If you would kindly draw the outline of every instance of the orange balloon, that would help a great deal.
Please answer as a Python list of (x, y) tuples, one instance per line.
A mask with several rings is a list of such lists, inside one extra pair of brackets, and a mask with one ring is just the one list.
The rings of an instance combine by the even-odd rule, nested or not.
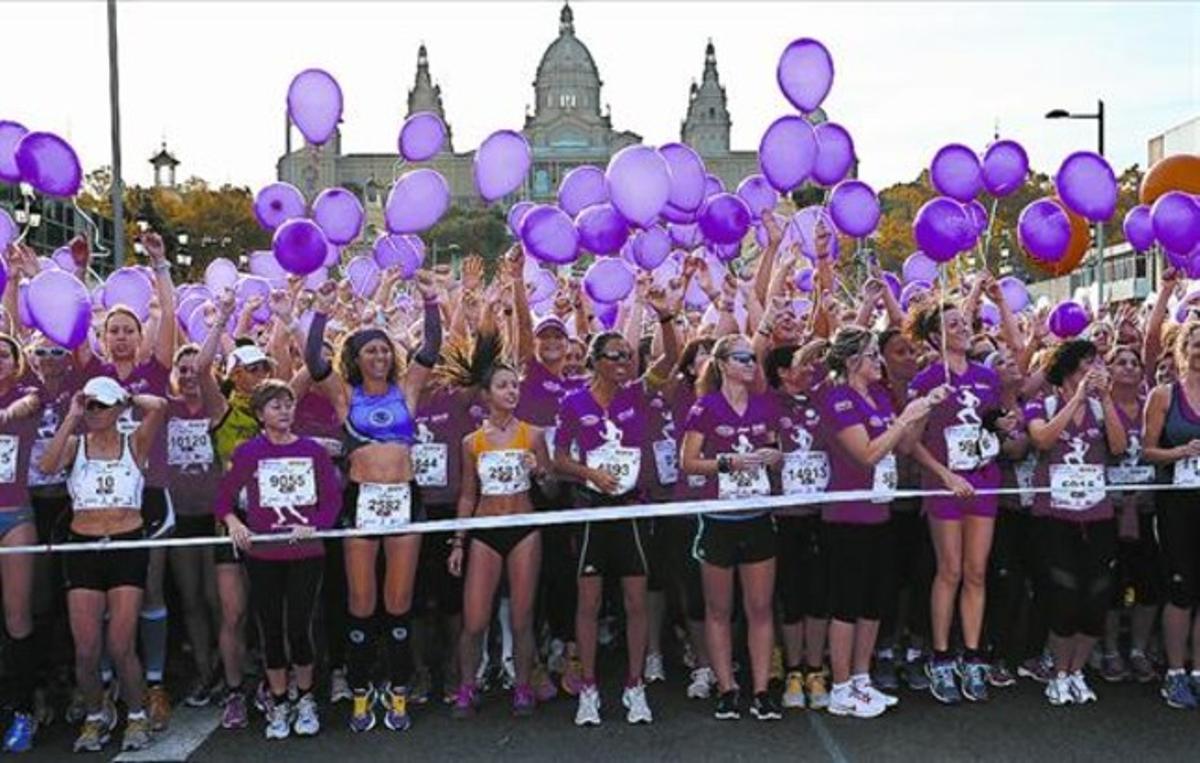
[(1074, 271), (1079, 265), (1089, 250), (1091, 240), (1090, 227), (1087, 221), (1081, 216), (1068, 209), (1059, 198), (1054, 197), (1054, 201), (1060, 206), (1067, 215), (1070, 222), (1071, 234), (1065, 255), (1055, 263), (1047, 263), (1036, 260), (1026, 255), (1026, 262), (1029, 268), (1049, 276), (1062, 276)]
[(1142, 204), (1152, 204), (1161, 196), (1170, 191), (1181, 191), (1192, 194), (1200, 194), (1200, 155), (1192, 154), (1178, 154), (1163, 158), (1152, 166), (1143, 178), (1139, 192), (1139, 199)]

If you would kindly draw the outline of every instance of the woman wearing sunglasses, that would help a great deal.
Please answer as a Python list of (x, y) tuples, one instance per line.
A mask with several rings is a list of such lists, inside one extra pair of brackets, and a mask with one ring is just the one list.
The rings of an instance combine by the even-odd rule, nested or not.
[[(645, 437), (651, 379), (664, 379), (677, 360), (679, 348), (674, 330), (662, 332), (664, 353), (641, 378), (634, 378), (634, 351), (621, 333), (609, 331), (598, 334), (591, 343), (588, 359), (594, 374), (588, 386), (566, 395), (559, 410), (554, 439), (554, 461), (557, 472), (579, 482), (578, 499), (585, 507), (621, 506), (638, 501), (636, 488), (641, 466), (641, 451)], [(642, 678), (647, 642), (646, 597), (647, 562), (643, 545), (645, 527), (638, 519), (585, 524), (578, 545), (576, 576), (577, 584), (576, 636), (583, 680), (575, 722), (579, 726), (600, 724), (600, 698), (595, 675), (598, 618), (605, 576), (620, 578), (624, 597), (628, 661), (623, 700), (629, 723), (652, 723)], [(663, 291), (652, 291), (647, 299), (663, 325), (673, 322), (677, 299), (669, 300)]]
[(870, 663), (879, 629), (880, 615), (892, 593), (894, 540), (890, 523), (890, 492), (897, 488), (896, 450), (904, 446), (906, 436), (915, 435), (915, 428), (945, 397), (944, 389), (935, 389), (925, 396), (914, 398), (897, 418), (887, 390), (882, 385), (882, 365), (878, 344), (871, 332), (857, 326), (838, 329), (824, 358), (832, 376), (820, 413), (826, 428), (831, 464), (830, 491), (871, 490), (877, 495), (869, 500), (841, 501), (822, 508), (824, 548), (830, 561), (830, 601), (829, 650), (833, 684), (828, 712), (838, 715), (872, 719), (899, 701), (877, 690), (870, 681)]
[[(778, 440), (778, 411), (771, 396), (753, 391), (762, 387), (758, 361), (748, 339), (738, 333), (718, 339), (697, 383), (697, 399), (683, 425), (681, 467), (693, 487), (703, 487), (701, 499), (751, 499), (772, 494), (782, 456)], [(719, 720), (740, 718), (740, 699), (732, 668), (732, 638), (730, 622), (734, 606), (735, 571), (740, 578), (747, 623), (753, 697), (749, 712), (759, 720), (778, 720), (783, 715), (767, 691), (774, 638), (773, 607), (777, 544), (774, 520), (769, 510), (701, 514), (692, 555), (700, 562), (705, 604), (705, 639), (716, 676), (719, 694), (715, 715)]]
[[(68, 543), (140, 539), (146, 536), (146, 524), (142, 515), (143, 485), (151, 450), (165, 416), (167, 400), (144, 394), (131, 396), (114, 378), (93, 377), (73, 399), (66, 417), (42, 457), (40, 468), (48, 474), (70, 467), (68, 486), (73, 501)], [(145, 710), (145, 681), (136, 650), (138, 620), (147, 578), (149, 553), (145, 548), (119, 551), (70, 553), (64, 556), (68, 609), (75, 645), (75, 679), (86, 703), (87, 715), (75, 746), (75, 751), (100, 751), (117, 723), (116, 709), (107, 697), (100, 680), (101, 651), (106, 648), (116, 673), (122, 699), (128, 710), (122, 749), (140, 750), (150, 743), (151, 722)], [(137, 409), (140, 420), (131, 433), (122, 432), (119, 422), (129, 408)]]

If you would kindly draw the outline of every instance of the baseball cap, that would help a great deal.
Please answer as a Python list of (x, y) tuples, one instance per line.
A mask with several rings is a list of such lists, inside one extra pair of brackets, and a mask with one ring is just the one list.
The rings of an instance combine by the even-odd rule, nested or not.
[(534, 335), (536, 336), (546, 330), (555, 329), (567, 335), (567, 327), (561, 319), (554, 315), (548, 315), (539, 319), (534, 328)]
[(271, 358), (256, 345), (246, 345), (237, 348), (231, 353), (227, 361), (227, 373), (230, 373), (237, 368), (252, 365), (256, 363), (263, 362), (271, 363)]
[(87, 399), (95, 400), (106, 406), (111, 406), (125, 402), (128, 398), (128, 393), (118, 382), (110, 377), (98, 376), (90, 379), (84, 386), (82, 391)]

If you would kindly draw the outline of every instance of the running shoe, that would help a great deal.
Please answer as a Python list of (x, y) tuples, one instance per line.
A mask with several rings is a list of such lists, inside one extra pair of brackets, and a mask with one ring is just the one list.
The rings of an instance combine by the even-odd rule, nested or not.
[(1017, 668), (1017, 675), (1022, 678), (1027, 678), (1043, 684), (1048, 684), (1055, 676), (1052, 656), (1044, 651), (1040, 657), (1027, 659)]
[(514, 717), (529, 717), (533, 715), (535, 710), (536, 702), (534, 691), (530, 685), (524, 684), (516, 687), (513, 692), (512, 699), (512, 713)]
[(211, 703), (218, 680), (214, 677), (197, 676), (190, 685), (183, 702), (186, 706), (195, 708), (206, 707)]
[(989, 666), (987, 673), (987, 678), (988, 682), (992, 687), (1001, 688), (1011, 687), (1016, 684), (1016, 678), (1006, 665), (1003, 660), (997, 660)]
[(314, 736), (320, 731), (320, 724), (316, 699), (311, 691), (302, 695), (298, 701), (292, 727), (293, 732), (299, 736)]
[(901, 672), (908, 690), (919, 692), (928, 691), (930, 684), (925, 669), (926, 661), (923, 656), (917, 656), (911, 659), (906, 656), (901, 668)]
[(381, 700), (385, 705), (386, 711), (384, 717), (385, 726), (392, 731), (405, 731), (411, 728), (411, 718), (407, 710), (409, 699), (409, 693), (407, 687), (389, 688), (381, 696)]
[(717, 705), (714, 714), (714, 718), (720, 720), (735, 720), (740, 719), (741, 715), (740, 710), (740, 697), (736, 688), (719, 694)]
[(785, 681), (785, 689), (782, 698), (782, 704), (784, 708), (797, 709), (803, 709), (806, 705), (805, 697), (804, 678), (803, 673), (799, 671), (789, 671), (786, 676)]
[(131, 713), (127, 716), (126, 726), (123, 735), (121, 747), (121, 751), (138, 751), (146, 749), (151, 743), (151, 721), (144, 710), (137, 714)]
[(166, 729), (169, 723), (172, 709), (170, 697), (165, 687), (161, 684), (156, 684), (147, 688), (146, 695), (146, 708), (153, 731), (161, 731)]
[(109, 741), (113, 724), (102, 713), (100, 714), (89, 714), (85, 719), (81, 728), (80, 733), (74, 743), (73, 748), (75, 752), (100, 752)]
[(561, 686), (565, 693), (572, 696), (577, 696), (583, 688), (582, 666), (577, 656), (567, 657), (566, 667), (562, 673)]
[(82, 722), (86, 719), (87, 713), (87, 706), (86, 701), (81, 691), (77, 688), (72, 691), (71, 699), (65, 713), (64, 717), (67, 723), (71, 725), (77, 724)]
[(354, 690), (352, 698), (351, 714), (348, 723), (352, 732), (366, 732), (374, 728), (376, 724), (376, 717), (374, 711), (375, 698), (373, 688), (369, 687), (364, 690)]
[(1191, 710), (1196, 709), (1198, 702), (1189, 680), (1186, 674), (1180, 673), (1173, 674), (1168, 673), (1165, 677), (1160, 693), (1168, 706), (1175, 709), (1184, 709)]
[(456, 719), (465, 719), (473, 717), (479, 704), (478, 694), (474, 683), (463, 683), (459, 687), (455, 695), (455, 700), (451, 712), (452, 717)]
[(1119, 653), (1107, 653), (1102, 656), (1101, 667), (1099, 673), (1103, 680), (1110, 683), (1118, 683), (1129, 679), (1129, 671), (1123, 658)]
[(531, 672), (531, 683), (536, 699), (538, 703), (546, 703), (554, 699), (557, 695), (558, 690), (555, 684), (551, 679), (545, 667), (539, 662), (535, 662)]
[(827, 708), (830, 702), (830, 698), (827, 686), (827, 680), (824, 669), (809, 671), (805, 677), (805, 692), (807, 696), (808, 706), (818, 710)]
[(652, 723), (653, 717), (646, 698), (645, 685), (641, 683), (634, 686), (625, 688), (622, 697), (622, 703), (627, 710), (627, 722), (631, 724), (647, 724)]
[(17, 753), (27, 752), (32, 749), (34, 740), (38, 727), (38, 723), (31, 714), (16, 711), (4, 736), (3, 745), (4, 752)]
[(930, 691), (934, 698), (944, 704), (953, 705), (962, 701), (962, 695), (955, 681), (955, 661), (939, 661), (931, 659), (926, 664), (926, 674), (930, 682)]
[(1131, 650), (1129, 658), (1129, 667), (1134, 680), (1139, 683), (1150, 683), (1156, 680), (1159, 675), (1153, 664), (1144, 652), (1136, 651)]
[(983, 660), (959, 660), (955, 669), (961, 682), (961, 695), (969, 701), (974, 702), (988, 701), (988, 666)]
[(687, 697), (690, 699), (707, 699), (711, 696), (712, 688), (715, 683), (715, 675), (710, 667), (699, 667), (692, 670), (690, 676), (690, 682), (687, 688)]
[(884, 691), (895, 691), (899, 689), (900, 684), (895, 661), (892, 656), (877, 656), (874, 668), (871, 672), (871, 679), (873, 685)]
[(341, 668), (336, 668), (331, 671), (330, 678), (330, 703), (335, 704), (344, 701), (353, 699), (353, 692), (349, 686), (345, 669)]
[(222, 713), (221, 724), (222, 728), (229, 730), (245, 728), (249, 724), (245, 699), (241, 691), (230, 691), (226, 696)]
[(286, 739), (291, 734), (290, 717), (290, 707), (287, 701), (276, 703), (272, 699), (267, 709), (266, 718), (267, 723), (264, 734), (267, 740), (279, 740)]
[(851, 684), (835, 687), (831, 695), (828, 711), (831, 715), (855, 717), (866, 719), (877, 717), (886, 710), (886, 705)]
[(271, 696), (264, 679), (258, 683), (253, 700), (255, 709), (265, 716), (268, 714), (271, 704)]
[(1072, 699), (1077, 704), (1084, 704), (1097, 701), (1097, 696), (1087, 683), (1084, 675), (1082, 671), (1076, 671), (1068, 676), (1069, 687)]
[(601, 724), (600, 711), (601, 702), (599, 693), (596, 685), (588, 685), (581, 688), (578, 695), (578, 706), (575, 718), (575, 726), (596, 726)]
[(783, 652), (779, 646), (775, 646), (772, 650), (769, 680), (774, 681), (783, 681), (785, 674), (785, 670)]
[(661, 653), (651, 652), (646, 655), (643, 677), (646, 684), (666, 681), (663, 656)]
[(1049, 702), (1053, 706), (1061, 706), (1073, 703), (1075, 701), (1072, 694), (1070, 681), (1065, 674), (1060, 673), (1047, 682), (1044, 693)]
[(698, 665), (698, 660), (694, 649), (689, 639), (685, 635), (681, 637), (682, 645), (681, 663), (689, 670), (694, 670)]
[(768, 721), (781, 720), (783, 716), (782, 711), (772, 698), (768, 692), (761, 692), (754, 695), (749, 708), (751, 716), (760, 721)]
[(899, 704), (899, 697), (883, 692), (874, 686), (869, 678), (865, 676), (857, 681), (852, 678), (852, 685), (854, 689), (869, 696), (874, 701), (880, 703), (886, 708), (894, 707)]

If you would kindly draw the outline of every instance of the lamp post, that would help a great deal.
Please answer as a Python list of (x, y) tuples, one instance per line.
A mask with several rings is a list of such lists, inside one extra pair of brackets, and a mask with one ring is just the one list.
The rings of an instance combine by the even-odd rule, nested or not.
[[(1105, 109), (1103, 100), (1097, 100), (1097, 112), (1079, 114), (1070, 112), (1064, 109), (1055, 109), (1044, 115), (1048, 119), (1083, 119), (1096, 120), (1098, 125), (1098, 153), (1104, 157), (1105, 131)], [(1105, 303), (1104, 290), (1104, 228), (1103, 223), (1096, 223), (1097, 256), (1094, 265), (1098, 307), (1102, 309)]]

